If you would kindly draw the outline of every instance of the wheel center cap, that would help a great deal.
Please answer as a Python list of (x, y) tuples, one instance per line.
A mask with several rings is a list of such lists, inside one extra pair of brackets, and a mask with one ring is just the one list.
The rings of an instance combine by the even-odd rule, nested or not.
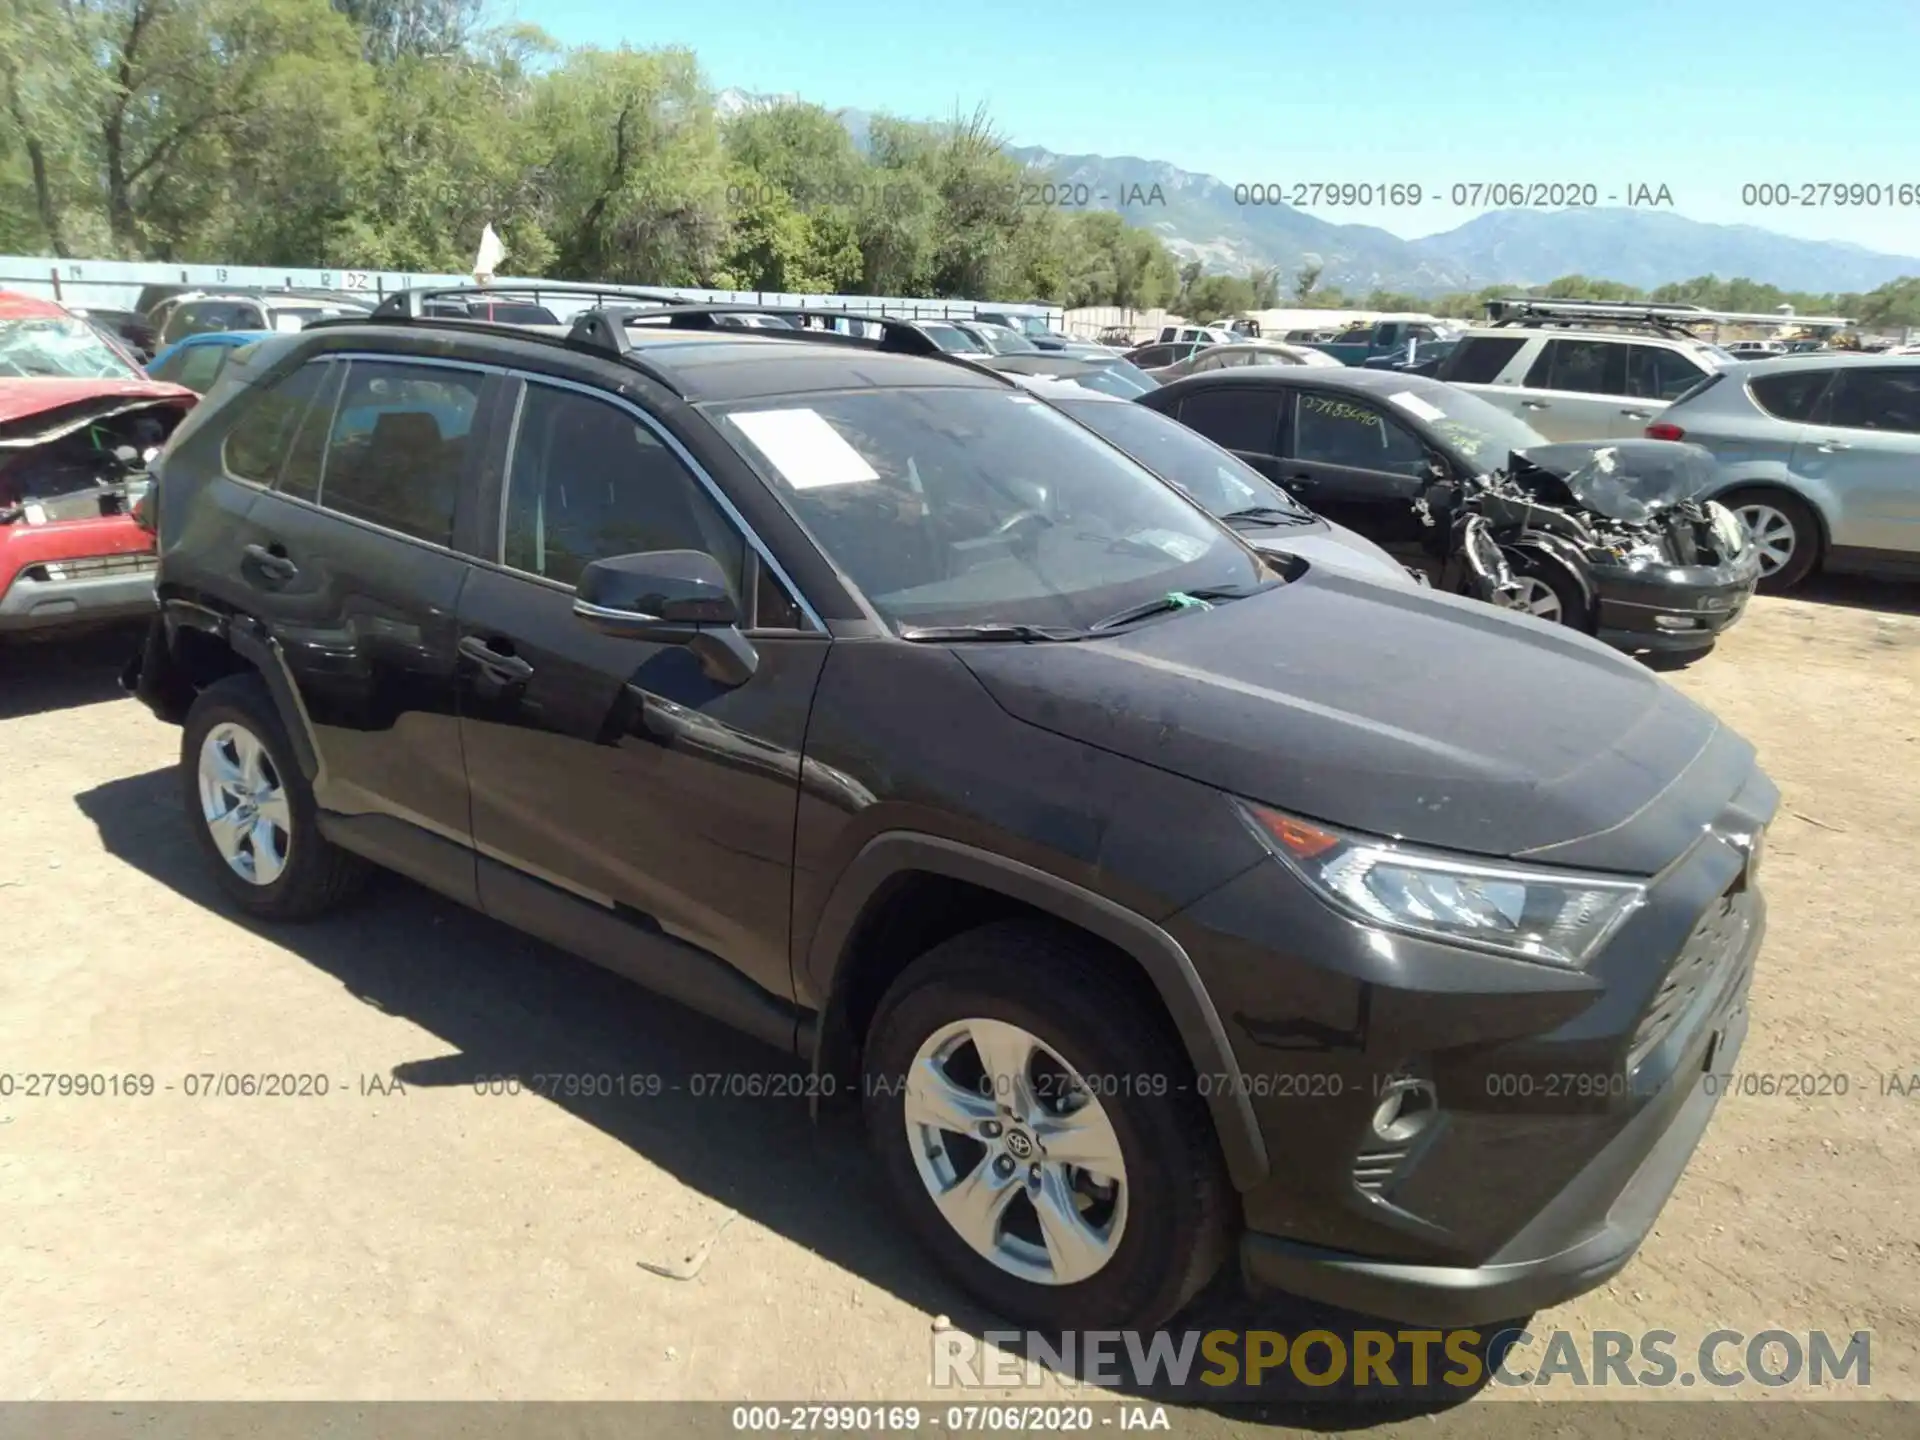
[(1034, 1155), (1035, 1144), (1025, 1131), (1015, 1129), (1008, 1132), (1005, 1141), (1007, 1152), (1016, 1160), (1028, 1160)]

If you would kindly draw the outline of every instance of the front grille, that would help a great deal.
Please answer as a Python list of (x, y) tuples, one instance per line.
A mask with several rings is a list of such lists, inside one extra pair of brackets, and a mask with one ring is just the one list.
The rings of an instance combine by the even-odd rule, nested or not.
[(1669, 1034), (1703, 990), (1715, 982), (1725, 968), (1739, 953), (1749, 931), (1748, 902), (1745, 896), (1730, 887), (1706, 910), (1663, 980), (1634, 1033), (1627, 1063), (1631, 1073)]
[(22, 573), (27, 579), (39, 583), (48, 583), (89, 579), (112, 575), (135, 574), (157, 570), (157, 557), (149, 551), (39, 563), (26, 567)]

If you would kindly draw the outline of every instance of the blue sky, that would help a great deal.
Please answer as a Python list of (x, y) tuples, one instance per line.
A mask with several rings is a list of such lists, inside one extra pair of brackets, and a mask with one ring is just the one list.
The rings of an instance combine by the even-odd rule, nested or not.
[(1135, 154), (1240, 183), (1413, 181), (1437, 196), (1417, 208), (1317, 209), (1328, 220), (1374, 224), (1409, 237), (1452, 228), (1478, 211), (1449, 204), (1451, 186), (1476, 182), (1594, 184), (1602, 198), (1665, 185), (1679, 214), (1920, 256), (1920, 197), (1883, 194), (1880, 206), (1766, 206), (1744, 203), (1743, 185), (1854, 183), (1920, 191), (1920, 5), (1911, 0), (1613, 0), (1603, 7), (1558, 0), (1100, 0), (1082, 5), (986, 0), (939, 6), (907, 0), (731, 0), (692, 6), (625, 6), (610, 0), (521, 0), (508, 7), (568, 44), (692, 47), (715, 87), (792, 94), (826, 105), (936, 119), (983, 104), (1011, 140), (1067, 153)]

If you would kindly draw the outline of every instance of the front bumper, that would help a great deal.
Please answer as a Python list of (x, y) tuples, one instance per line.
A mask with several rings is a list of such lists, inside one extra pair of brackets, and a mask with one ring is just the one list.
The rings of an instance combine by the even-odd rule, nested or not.
[[(1765, 826), (1778, 806), (1778, 791), (1756, 770), (1702, 827), (1683, 826), (1699, 837), (1651, 883), (1644, 902), (1584, 971), (1565, 970), (1380, 931), (1334, 913), (1279, 864), (1256, 866), (1165, 923), (1191, 958), (1226, 1025), (1242, 1087), (1269, 1156), (1263, 1177), (1242, 1184), (1242, 1268), (1248, 1283), (1418, 1325), (1474, 1325), (1512, 1318), (1584, 1293), (1626, 1265), (1648, 1232), (1709, 1122), (1718, 1092), (1702, 1073), (1726, 1070), (1744, 1037), (1746, 997), (1767, 921), (1746, 838)], [(1412, 1088), (1423, 1108), (1409, 1128), (1381, 1107), (1383, 1098)]]
[(1484, 1263), (1473, 1265), (1404, 1263), (1339, 1252), (1256, 1232), (1244, 1235), (1241, 1248), (1242, 1272), (1251, 1288), (1279, 1290), (1366, 1314), (1439, 1327), (1475, 1326), (1516, 1319), (1576, 1297), (1607, 1281), (1627, 1265), (1651, 1229), (1694, 1152), (1718, 1102), (1717, 1088), (1703, 1081), (1708, 1068), (1728, 1068), (1745, 1041), (1751, 950), (1692, 1043), (1682, 1071), (1530, 1223)]
[(155, 558), (151, 555), (120, 555), (69, 561), (51, 561), (23, 567), (0, 597), (0, 633), (19, 634), (137, 618), (155, 612)]
[(1742, 616), (1757, 584), (1760, 570), (1757, 551), (1750, 547), (1742, 555), (1719, 566), (1591, 567), (1590, 574), (1596, 597), (1596, 633), (1599, 639), (1622, 650), (1670, 652), (1707, 648)]

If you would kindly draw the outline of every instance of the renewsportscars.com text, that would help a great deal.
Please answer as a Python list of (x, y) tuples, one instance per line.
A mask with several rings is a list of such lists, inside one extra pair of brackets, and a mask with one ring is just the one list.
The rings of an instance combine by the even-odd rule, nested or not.
[(1310, 1386), (1379, 1389), (1440, 1385), (1468, 1389), (1486, 1385), (1578, 1388), (1766, 1387), (1847, 1385), (1862, 1390), (1871, 1387), (1871, 1331), (1848, 1333), (1714, 1330), (1691, 1343), (1666, 1330), (1590, 1332), (1413, 1328), (1343, 1332), (1319, 1329), (1290, 1334), (1277, 1331), (1034, 1332), (989, 1331), (982, 1337), (951, 1330), (932, 1334), (931, 1383), (937, 1387), (1014, 1387), (1070, 1378), (1101, 1386), (1254, 1387), (1266, 1380)]

